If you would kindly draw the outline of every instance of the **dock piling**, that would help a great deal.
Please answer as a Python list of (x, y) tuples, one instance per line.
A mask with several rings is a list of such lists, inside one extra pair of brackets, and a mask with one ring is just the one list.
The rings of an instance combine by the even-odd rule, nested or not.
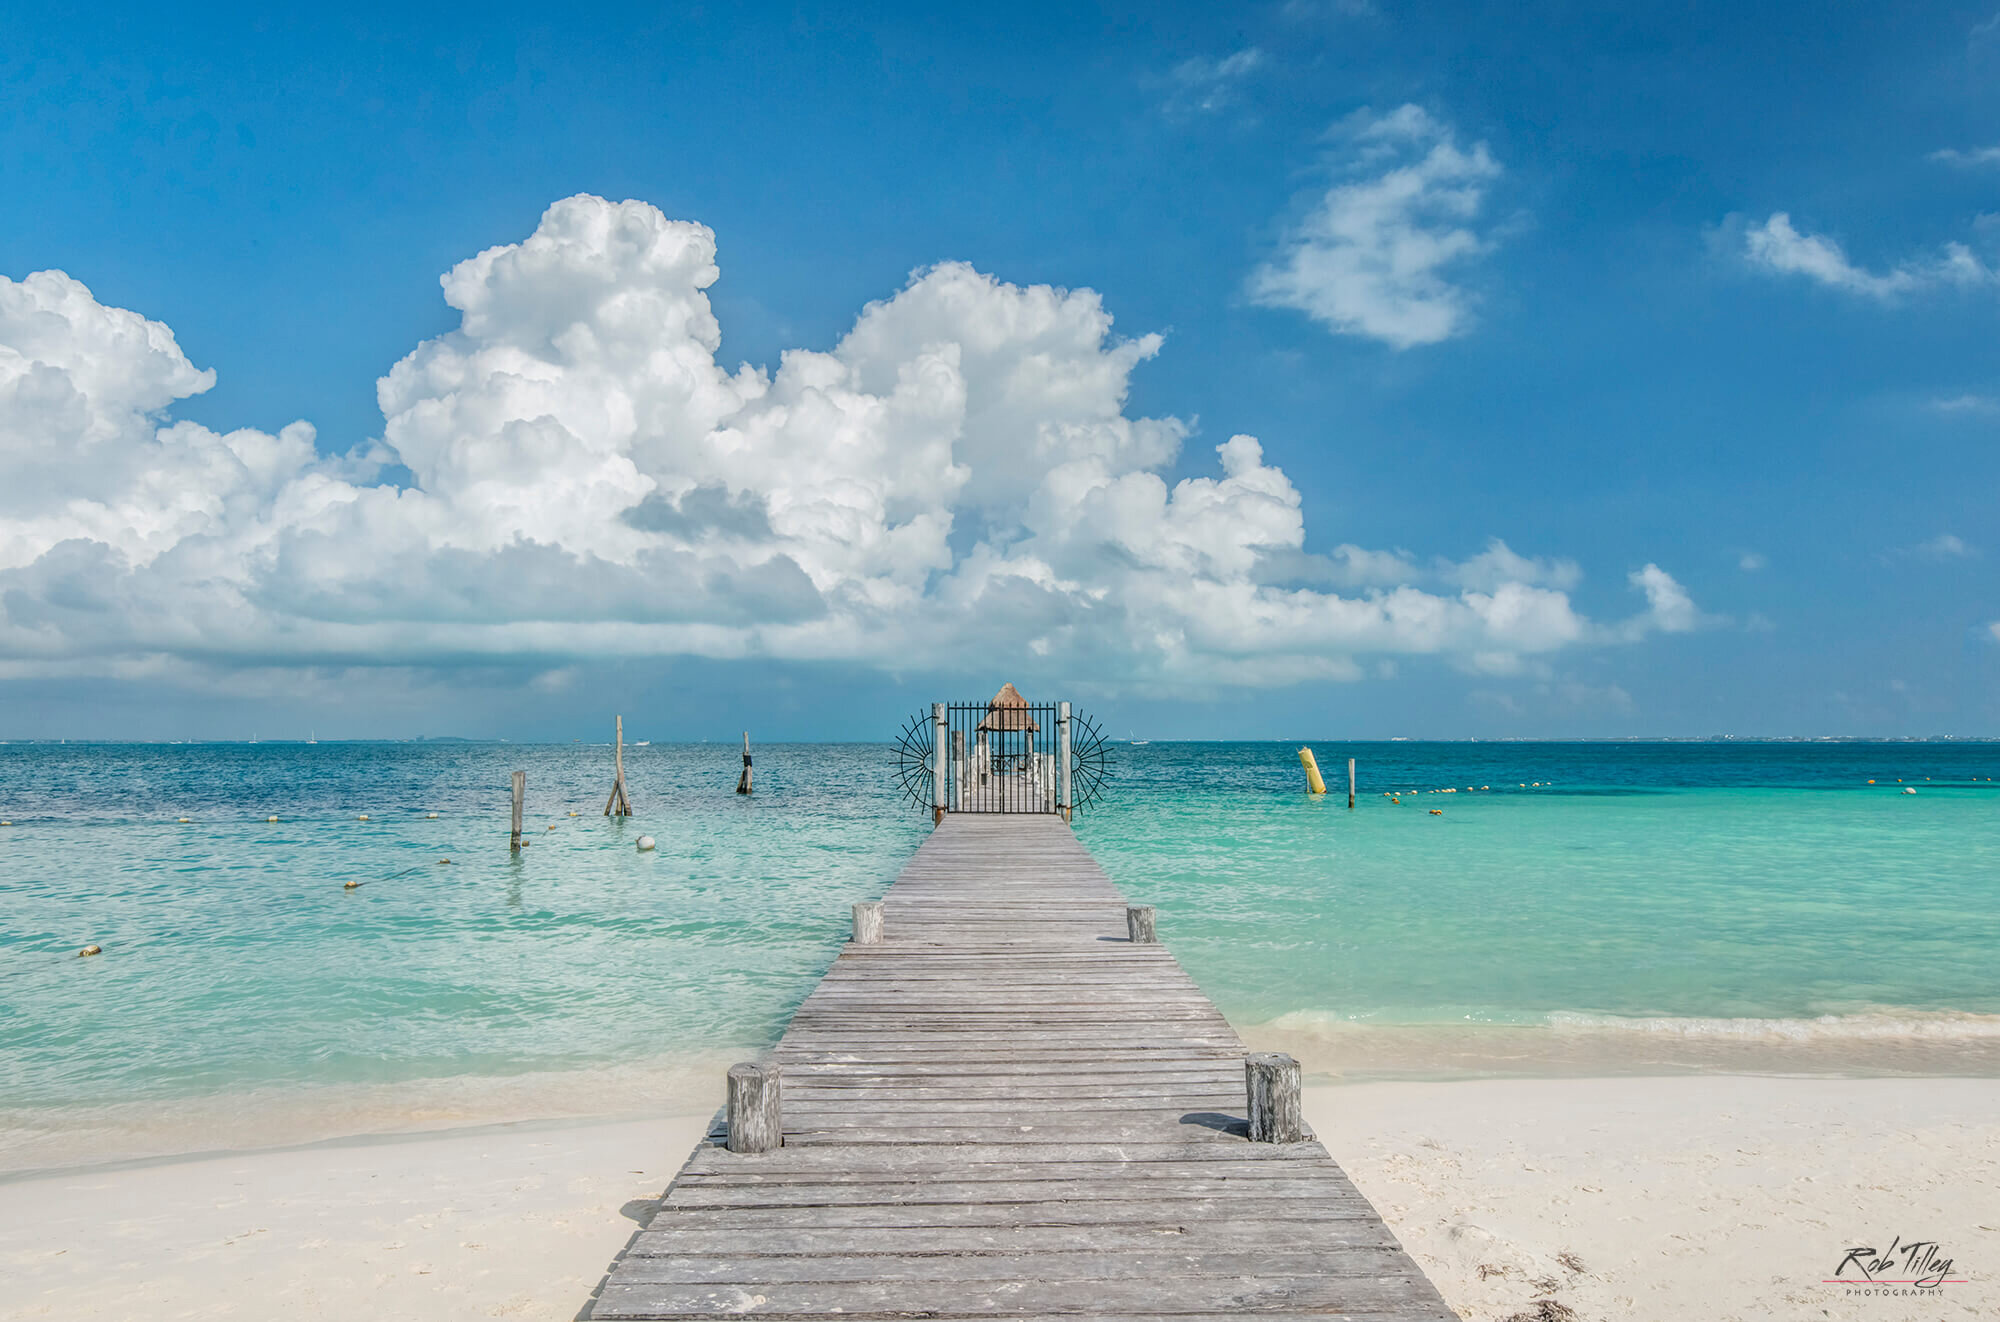
[(1156, 932), (1156, 912), (1154, 906), (1128, 906), (1126, 911), (1129, 937), (1130, 941), (1136, 944), (1158, 944)]
[(1356, 759), (1350, 757), (1347, 764), (1349, 789), (1347, 806), (1350, 810), (1354, 809), (1356, 801)]
[(1270, 1143), (1293, 1143), (1304, 1141), (1301, 1102), (1302, 1076), (1297, 1059), (1282, 1053), (1253, 1053), (1244, 1057), (1250, 1141)]
[(880, 944), (884, 935), (884, 905), (880, 901), (855, 903), (852, 908), (853, 918), (853, 941), (857, 944)]
[(605, 816), (631, 816), (631, 810), (623, 770), (622, 745), (622, 715), (617, 715), (616, 720), (615, 749), (615, 774), (614, 785), (604, 811)]
[(743, 734), (743, 764), (736, 793), (746, 795), (752, 794), (752, 758), (747, 730)]
[(775, 1064), (765, 1065), (746, 1062), (731, 1066), (727, 1073), (727, 1146), (729, 1151), (742, 1154), (759, 1154), (779, 1148), (782, 1143), (781, 1098), (781, 1069)]
[(512, 797), (510, 849), (516, 853), (521, 849), (526, 772), (522, 770), (514, 770), (512, 774)]

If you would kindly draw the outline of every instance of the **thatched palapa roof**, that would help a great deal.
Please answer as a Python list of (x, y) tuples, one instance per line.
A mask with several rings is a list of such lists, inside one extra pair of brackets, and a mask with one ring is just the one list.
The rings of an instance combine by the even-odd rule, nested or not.
[(976, 728), (981, 731), (1039, 731), (1039, 726), (1032, 717), (1028, 702), (1010, 681), (1005, 684), (989, 703), (987, 713)]

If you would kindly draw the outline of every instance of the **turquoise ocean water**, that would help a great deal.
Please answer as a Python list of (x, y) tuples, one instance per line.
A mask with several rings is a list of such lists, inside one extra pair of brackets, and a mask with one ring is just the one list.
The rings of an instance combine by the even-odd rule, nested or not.
[[(879, 895), (927, 830), (927, 816), (894, 798), (890, 749), (856, 745), (759, 747), (755, 796), (732, 794), (738, 759), (727, 744), (627, 747), (635, 818), (605, 820), (611, 754), (603, 745), (0, 745), (0, 967), (0, 1169), (524, 1115), (619, 1113), (711, 1102), (716, 1064), (770, 1042), (840, 946), (850, 902)], [(1819, 1072), (2000, 1073), (2000, 744), (1315, 744), (1331, 781), (1359, 758), (1361, 805), (1303, 795), (1294, 744), (1119, 744), (1104, 800), (1078, 817), (1078, 833), (1131, 898), (1159, 906), (1162, 937), (1247, 1037), (1297, 1050), (1315, 1072), (1351, 1077), (1740, 1068)], [(507, 851), (508, 774), (527, 770), (531, 848)]]

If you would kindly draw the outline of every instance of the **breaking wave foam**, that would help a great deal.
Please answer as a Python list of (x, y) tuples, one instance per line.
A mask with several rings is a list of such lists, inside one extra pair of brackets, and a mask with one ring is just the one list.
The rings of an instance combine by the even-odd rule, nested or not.
[(1560, 1010), (1537, 1016), (1401, 1020), (1321, 1011), (1292, 1011), (1276, 1017), (1263, 1026), (1269, 1030), (1317, 1035), (1345, 1034), (1422, 1033), (1444, 1030), (1471, 1033), (1550, 1030), (1567, 1035), (1633, 1035), (1645, 1037), (1788, 1043), (1917, 1040), (1933, 1042), (1968, 1041), (2000, 1041), (2000, 1014), (1888, 1008), (1863, 1012), (1806, 1017), (1635, 1016)]
[(1950, 1041), (2000, 1040), (2000, 1015), (1902, 1010), (1800, 1018), (1634, 1017), (1558, 1012), (1546, 1016), (1547, 1026), (1562, 1032), (1636, 1033), (1654, 1036), (1784, 1042), (1907, 1040)]

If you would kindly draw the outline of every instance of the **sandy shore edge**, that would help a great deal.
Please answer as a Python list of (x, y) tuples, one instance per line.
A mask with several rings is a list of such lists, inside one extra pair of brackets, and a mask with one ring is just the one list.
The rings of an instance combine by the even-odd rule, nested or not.
[[(1818, 1079), (1721, 1076), (1352, 1084), (1309, 1089), (1307, 1118), (1463, 1318), (1535, 1317), (1549, 1299), (1584, 1319), (1945, 1318), (1994, 1316), (2000, 1293), (2000, 1079)], [(708, 1123), (708, 1111), (655, 1120), (524, 1125), (68, 1172), (0, 1183), (0, 1318), (572, 1319)], [(1934, 1240), (1967, 1282), (1933, 1295), (1862, 1295), (1825, 1283), (1851, 1246)]]

